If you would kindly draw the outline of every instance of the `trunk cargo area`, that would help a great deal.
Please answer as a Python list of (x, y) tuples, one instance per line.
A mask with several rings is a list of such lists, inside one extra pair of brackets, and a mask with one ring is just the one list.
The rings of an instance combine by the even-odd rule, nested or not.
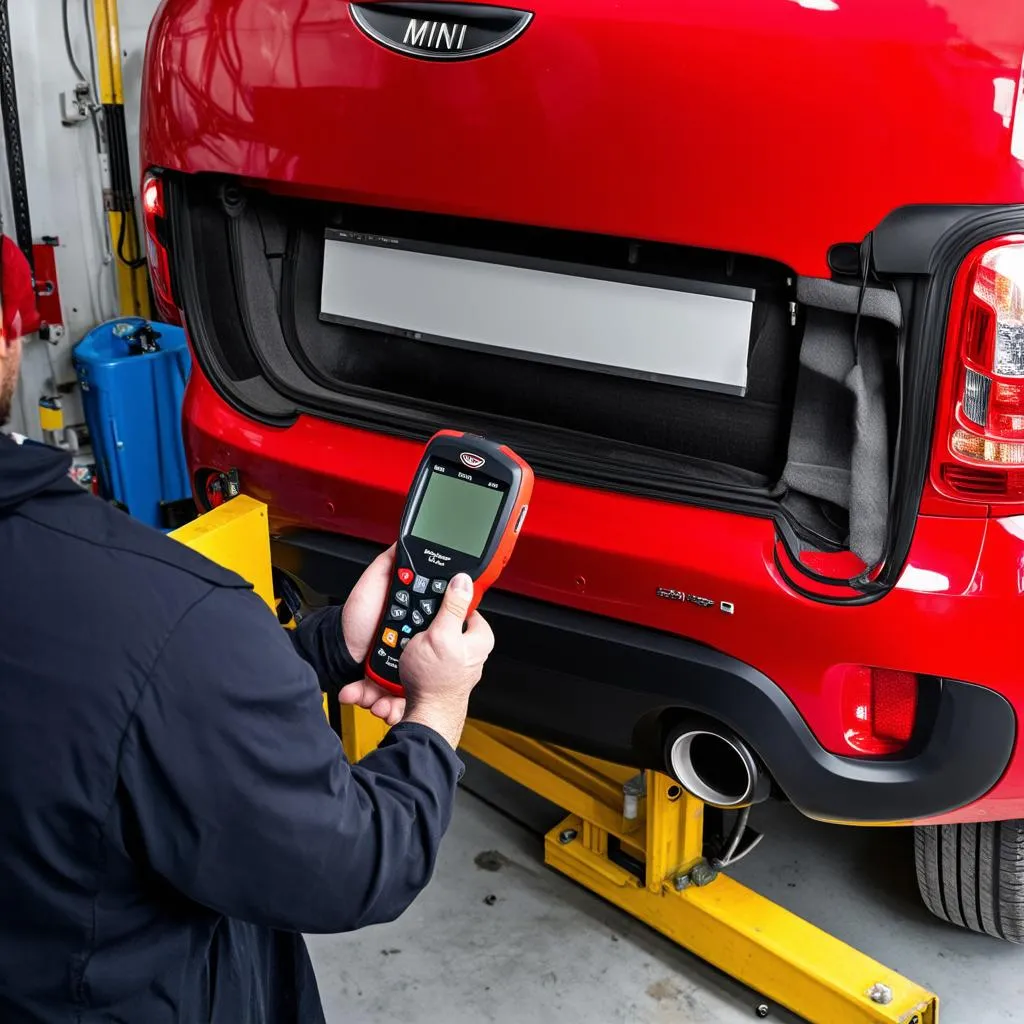
[[(520, 447), (547, 474), (606, 488), (761, 515), (785, 517), (802, 546), (829, 552), (851, 547), (866, 564), (880, 557), (885, 537), (892, 417), (898, 403), (897, 346), (902, 313), (894, 290), (799, 277), (786, 265), (753, 256), (612, 237), (282, 197), (226, 179), (172, 179), (173, 249), (197, 296), (187, 304), (194, 340), (213, 363), (211, 377), (252, 414), (274, 422), (304, 411), (406, 433), (427, 432), (445, 423), (500, 436)], [(748, 299), (742, 388), (712, 382), (669, 380), (629, 366), (643, 339), (628, 328), (611, 340), (617, 365), (587, 366), (588, 335), (569, 321), (556, 336), (584, 358), (560, 362), (461, 338), (436, 338), (385, 323), (340, 322), (323, 312), (332, 295), (324, 255), (338, 237), (378, 240), (418, 251), (442, 251), (444, 261), (465, 266), (536, 266), (559, 287), (581, 279), (598, 289), (638, 280), (638, 291), (687, 303), (692, 295), (740, 295)], [(706, 335), (678, 337), (699, 359), (727, 342), (713, 327)], [(494, 309), (473, 308), (477, 323), (514, 316), (497, 301)], [(481, 295), (466, 294), (442, 305), (481, 303)], [(394, 296), (395, 307), (417, 300), (404, 294)]]

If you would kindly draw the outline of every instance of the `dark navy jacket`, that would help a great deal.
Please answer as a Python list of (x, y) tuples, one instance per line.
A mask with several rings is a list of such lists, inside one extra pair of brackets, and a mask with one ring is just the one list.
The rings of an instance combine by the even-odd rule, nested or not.
[(66, 478), (68, 459), (57, 450), (0, 439), (0, 1020), (5, 1024), (207, 1024), (302, 1024), (324, 1020), (301, 932), (339, 932), (393, 919), (406, 908), (430, 878), (439, 842), (449, 822), (461, 763), (441, 737), (421, 726), (401, 725), (359, 766), (350, 766), (323, 714), (318, 677), (346, 681), (356, 674), (340, 634), (338, 608), (312, 613), (291, 636), (242, 580), (87, 494)]

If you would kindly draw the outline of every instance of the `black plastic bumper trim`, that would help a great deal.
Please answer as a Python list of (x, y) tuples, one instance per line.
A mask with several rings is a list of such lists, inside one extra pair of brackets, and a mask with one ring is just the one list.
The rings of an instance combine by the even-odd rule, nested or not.
[[(650, 722), (677, 718), (680, 711), (711, 716), (733, 729), (755, 749), (788, 799), (805, 814), (826, 820), (877, 823), (922, 819), (961, 808), (988, 792), (1005, 770), (1015, 745), (1016, 721), (1012, 707), (1000, 694), (981, 686), (943, 679), (931, 729), (911, 758), (867, 760), (841, 757), (824, 750), (782, 689), (756, 669), (717, 651), (672, 634), (492, 590), (481, 604), (498, 641), (470, 710), (474, 717), (597, 756), (642, 767), (660, 767), (660, 735), (651, 736)], [(273, 540), (273, 562), (312, 595), (336, 599), (344, 595), (381, 547), (331, 534), (303, 531)]]

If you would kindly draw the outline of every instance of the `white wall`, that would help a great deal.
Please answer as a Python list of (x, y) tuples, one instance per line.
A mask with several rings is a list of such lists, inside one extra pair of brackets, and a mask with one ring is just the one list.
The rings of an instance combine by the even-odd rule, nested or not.
[[(73, 90), (77, 78), (65, 55), (60, 0), (10, 0), (10, 19), (32, 225), (36, 241), (43, 235), (58, 235), (61, 243), (57, 253), (58, 275), (67, 334), (57, 346), (36, 340), (26, 342), (19, 399), (15, 405), (13, 429), (39, 437), (36, 404), (40, 394), (51, 392), (51, 363), (61, 383), (74, 379), (69, 350), (92, 326), (117, 314), (114, 287), (115, 276), (105, 215), (102, 206), (102, 187), (93, 131), (89, 122), (66, 128), (61, 121), (59, 92)], [(146, 31), (160, 0), (118, 0), (130, 151), (137, 155), (139, 97)], [(72, 44), (80, 67), (90, 75), (85, 16), (92, 14), (92, 0), (68, 0)], [(0, 203), (5, 233), (15, 236), (5, 155), (0, 161)], [(67, 422), (81, 420), (77, 398), (65, 403)]]

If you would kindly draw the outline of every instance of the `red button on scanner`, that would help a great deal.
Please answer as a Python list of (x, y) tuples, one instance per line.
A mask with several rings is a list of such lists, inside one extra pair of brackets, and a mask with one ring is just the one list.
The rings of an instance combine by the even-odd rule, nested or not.
[(398, 569), (398, 578), (403, 585), (407, 585), (411, 584), (414, 578), (414, 573), (411, 569), (405, 568)]

